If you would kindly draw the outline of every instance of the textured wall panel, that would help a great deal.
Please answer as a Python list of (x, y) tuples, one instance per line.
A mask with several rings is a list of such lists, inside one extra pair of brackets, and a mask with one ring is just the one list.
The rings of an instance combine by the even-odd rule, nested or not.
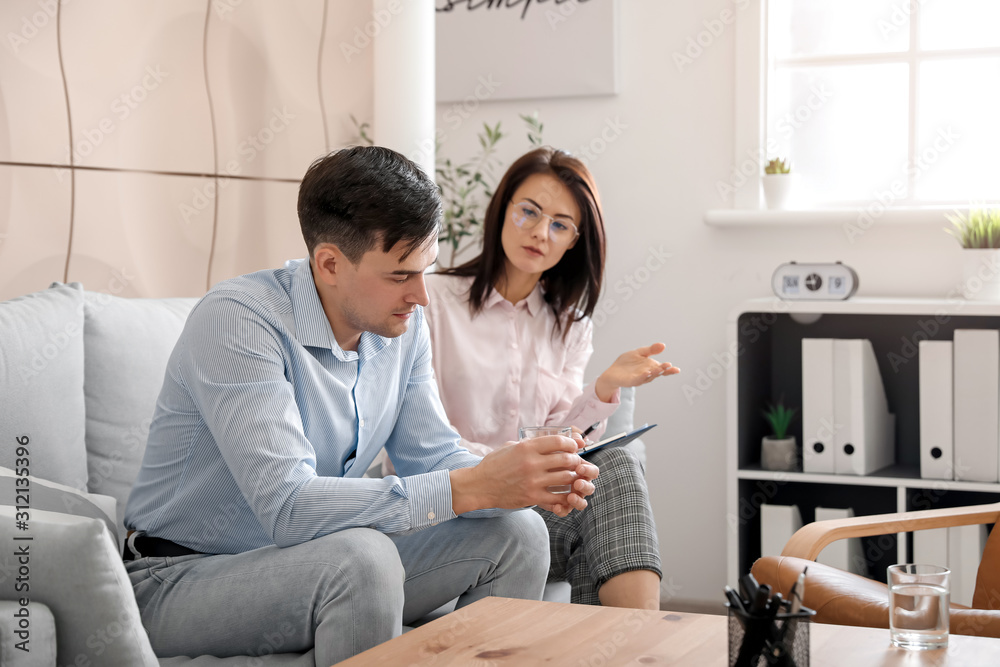
[(35, 0), (5, 0), (0, 18), (6, 48), (0, 48), (0, 160), (33, 162), (45, 164), (66, 164), (69, 158), (68, 126), (63, 81), (60, 72), (55, 3), (40, 3)]
[(288, 259), (305, 257), (307, 253), (296, 214), (298, 183), (261, 182), (234, 180), (219, 189), (219, 214), (215, 256), (212, 269), (212, 282), (254, 271), (279, 267)]
[(180, 207), (190, 201), (193, 191), (202, 179), (141, 173), (78, 171), (77, 176), (75, 235), (69, 270), (69, 278), (83, 283), (86, 288), (109, 292), (106, 285), (118, 275), (122, 276), (124, 285), (118, 295), (155, 297), (178, 296), (200, 296), (205, 290), (213, 227), (184, 222)]
[(260, 0), (244, 0), (231, 11), (211, 19), (208, 44), (208, 71), (215, 115), (220, 173), (277, 178), (300, 178), (311, 161), (326, 152), (322, 116), (319, 110), (318, 59), (323, 13), (323, 0), (299, 0), (277, 3)]
[(168, 2), (135, 2), (131, 0), (90, 0), (65, 4), (62, 11), (62, 47), (72, 116), (74, 164), (133, 169), (211, 173), (213, 169), (211, 120), (206, 94), (202, 49), (206, 12), (205, 0), (172, 0)]
[(52, 281), (77, 280), (92, 289), (133, 296), (197, 296), (218, 279), (280, 264), (286, 259), (306, 255), (294, 214), (298, 182), (313, 159), (359, 138), (350, 114), (367, 123), (373, 119), (373, 47), (365, 33), (374, 30), (371, 0), (147, 0), (4, 0), (0, 5), (6, 48), (0, 50), (0, 299), (44, 288)]
[(70, 179), (68, 170), (58, 169), (0, 165), (0, 301), (45, 288), (55, 281), (61, 281), (64, 275), (69, 237), (70, 203)]

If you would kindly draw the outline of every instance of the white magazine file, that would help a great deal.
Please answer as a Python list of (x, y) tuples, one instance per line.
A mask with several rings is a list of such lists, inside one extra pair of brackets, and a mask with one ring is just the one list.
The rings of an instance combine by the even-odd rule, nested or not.
[(761, 556), (779, 556), (790, 538), (802, 525), (801, 515), (796, 505), (777, 505), (764, 503), (760, 505), (761, 517)]
[(834, 397), (833, 358), (834, 340), (830, 338), (804, 338), (802, 342), (802, 407), (803, 443), (803, 470), (807, 473), (834, 474)]
[(887, 399), (872, 344), (868, 339), (836, 339), (834, 343), (834, 416), (835, 470), (836, 474), (868, 475), (894, 463), (895, 459), (894, 439), (895, 431), (895, 416), (889, 412)]
[(921, 340), (919, 344), (919, 417), (920, 439), (920, 477), (927, 479), (954, 479), (953, 436), (953, 341), (941, 341)]
[(996, 482), (1000, 479), (998, 452), (1000, 445), (1000, 420), (997, 413), (1000, 408), (1000, 331), (984, 329), (955, 329), (953, 343), (954, 417), (954, 480)]

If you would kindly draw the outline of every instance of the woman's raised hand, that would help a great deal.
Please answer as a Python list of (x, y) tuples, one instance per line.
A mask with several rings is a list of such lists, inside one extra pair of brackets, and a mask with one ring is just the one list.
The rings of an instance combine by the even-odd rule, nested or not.
[(651, 356), (664, 352), (665, 347), (664, 343), (655, 343), (651, 345), (626, 352), (619, 356), (611, 366), (601, 374), (595, 384), (595, 390), (599, 399), (605, 402), (610, 402), (615, 390), (621, 387), (630, 387), (637, 386), (650, 382), (658, 377), (680, 373), (680, 369), (667, 362), (659, 362)]

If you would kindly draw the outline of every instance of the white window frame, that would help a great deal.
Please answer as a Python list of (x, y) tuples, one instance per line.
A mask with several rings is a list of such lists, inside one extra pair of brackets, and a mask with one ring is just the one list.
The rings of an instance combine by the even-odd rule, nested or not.
[[(947, 224), (946, 214), (956, 211), (968, 211), (968, 207), (921, 205), (886, 207), (874, 203), (864, 206), (837, 208), (810, 208), (788, 211), (763, 209), (760, 182), (762, 165), (767, 157), (765, 120), (766, 116), (767, 60), (765, 0), (750, 0), (737, 14), (735, 28), (735, 94), (734, 167), (738, 170), (755, 160), (755, 170), (733, 194), (732, 208), (705, 211), (705, 224), (716, 226), (736, 226), (770, 224), (835, 224), (848, 225), (860, 220), (875, 218), (878, 222), (916, 224)], [(910, 104), (910, 143), (915, 142), (914, 104)], [(916, 67), (911, 66), (911, 77), (916, 77)], [(916, 22), (910, 21), (911, 31), (915, 30)]]
[(758, 169), (755, 177), (734, 192), (734, 209), (759, 210), (762, 202), (759, 184), (760, 174), (760, 161), (768, 157), (761, 150), (765, 142), (764, 118), (766, 97), (766, 53), (764, 11), (764, 0), (750, 0), (748, 6), (737, 15), (735, 38), (735, 144), (734, 165), (738, 167), (747, 159), (758, 158)]

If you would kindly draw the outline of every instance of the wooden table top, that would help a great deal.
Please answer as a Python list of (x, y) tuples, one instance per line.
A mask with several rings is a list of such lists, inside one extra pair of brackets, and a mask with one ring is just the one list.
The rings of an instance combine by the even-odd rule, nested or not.
[[(458, 610), (338, 664), (347, 667), (365, 665), (413, 665), (501, 667), (505, 665), (536, 666), (603, 667), (613, 665), (670, 665), (700, 667), (728, 667), (727, 620), (726, 616), (662, 611), (636, 610), (490, 597)], [(889, 645), (889, 630), (818, 624), (811, 624), (811, 667), (862, 667), (988, 665), (1000, 663), (1000, 639), (951, 635), (948, 648), (930, 651), (906, 651)]]

